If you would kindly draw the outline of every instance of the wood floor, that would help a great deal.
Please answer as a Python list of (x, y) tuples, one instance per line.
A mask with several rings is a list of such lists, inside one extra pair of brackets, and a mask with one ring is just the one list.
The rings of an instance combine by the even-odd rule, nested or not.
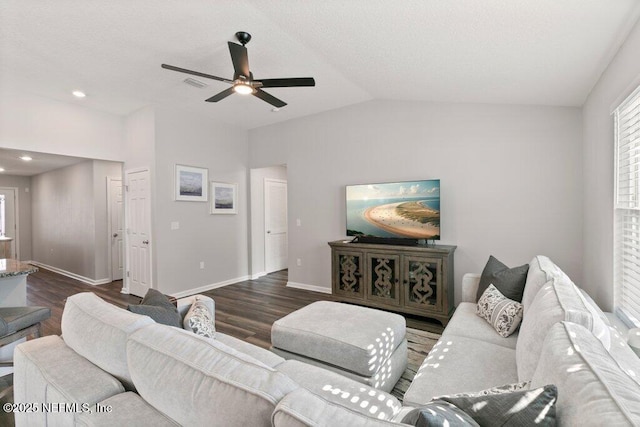
[[(231, 335), (264, 348), (269, 348), (271, 327), (274, 321), (315, 301), (322, 300), (335, 300), (332, 295), (297, 289), (287, 287), (288, 270), (282, 270), (257, 279), (244, 281), (203, 293), (215, 299), (216, 309), (216, 330)], [(138, 304), (141, 298), (121, 293), (122, 282), (118, 281), (104, 285), (92, 286), (41, 268), (38, 272), (27, 277), (27, 295), (28, 305), (38, 305), (52, 308), (52, 317), (43, 324), (42, 335), (61, 335), (60, 323), (65, 301), (67, 297), (80, 292), (93, 292), (110, 303), (125, 308), (129, 304)], [(409, 327), (439, 333), (444, 329), (438, 322), (405, 316)]]

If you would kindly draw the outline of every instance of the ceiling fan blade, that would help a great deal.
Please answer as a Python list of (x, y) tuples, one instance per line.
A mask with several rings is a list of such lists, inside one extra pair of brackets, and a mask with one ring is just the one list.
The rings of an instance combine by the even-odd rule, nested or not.
[(245, 76), (248, 81), (250, 78), (250, 72), (249, 67), (248, 56), (246, 47), (232, 42), (228, 42), (230, 52), (236, 76), (241, 75)]
[(253, 93), (253, 95), (274, 106), (274, 107), (281, 108), (287, 105), (285, 102), (277, 98), (258, 88), (257, 87)]
[(199, 72), (186, 69), (165, 64), (161, 64), (162, 68), (175, 71), (193, 75), (206, 78), (215, 80), (229, 83), (233, 83), (233, 81), (228, 79), (215, 76)]
[(234, 93), (234, 89), (235, 88), (231, 87), (227, 89), (205, 100), (207, 102), (217, 102), (229, 96)]
[(303, 78), (285, 78), (271, 79), (253, 80), (256, 82), (262, 83), (261, 87), (308, 87), (315, 86), (315, 82), (314, 78), (308, 77)]

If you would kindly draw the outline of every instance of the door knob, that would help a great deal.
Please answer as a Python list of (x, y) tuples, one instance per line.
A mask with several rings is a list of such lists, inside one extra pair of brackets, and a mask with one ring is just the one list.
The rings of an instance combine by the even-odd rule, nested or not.
[(142, 243), (146, 245), (147, 244), (149, 244), (149, 240), (143, 240)]
[(113, 236), (114, 238), (118, 237), (118, 233), (114, 233)]
[(272, 232), (269, 230), (268, 229), (267, 234), (270, 234)]

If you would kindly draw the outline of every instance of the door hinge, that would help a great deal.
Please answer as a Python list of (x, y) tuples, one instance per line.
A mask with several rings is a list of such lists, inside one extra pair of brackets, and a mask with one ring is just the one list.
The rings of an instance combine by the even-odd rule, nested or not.
[(126, 277), (130, 277), (130, 273), (128, 270), (126, 273)]
[(125, 185), (124, 188), (125, 186), (125, 191), (128, 192), (129, 190), (129, 185)]

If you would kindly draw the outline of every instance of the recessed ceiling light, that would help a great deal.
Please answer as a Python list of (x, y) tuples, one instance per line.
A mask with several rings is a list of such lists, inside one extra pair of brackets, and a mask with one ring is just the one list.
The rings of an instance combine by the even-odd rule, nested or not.
[(25, 155), (21, 156), (18, 158), (24, 161), (29, 161), (33, 160), (32, 157)]
[(280, 110), (280, 108), (276, 107), (275, 107), (271, 109), (271, 112), (279, 112)]
[(0, 167), (0, 172), (4, 172), (6, 170), (4, 168)]
[(86, 97), (86, 94), (84, 92), (77, 90), (72, 92), (73, 95), (78, 98), (82, 98)]

